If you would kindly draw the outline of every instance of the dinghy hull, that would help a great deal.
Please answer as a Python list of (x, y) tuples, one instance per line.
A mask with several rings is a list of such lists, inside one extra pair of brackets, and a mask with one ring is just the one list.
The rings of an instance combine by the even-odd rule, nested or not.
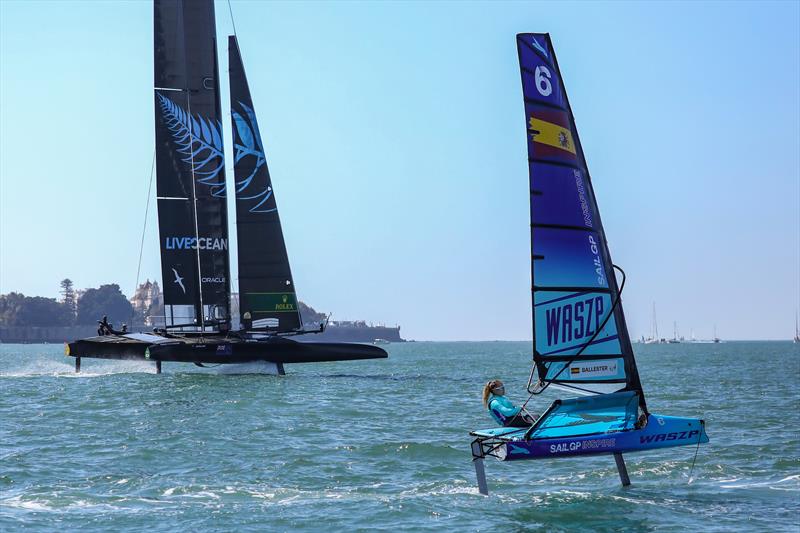
[(524, 439), (526, 428), (497, 428), (472, 432), (471, 435), (476, 437), (473, 448), (473, 458), (481, 458), (491, 456), (503, 461), (539, 459), (588, 455), (627, 453), (710, 442), (705, 431), (704, 420), (692, 418), (673, 417), (650, 414), (644, 428), (617, 432), (557, 438)]

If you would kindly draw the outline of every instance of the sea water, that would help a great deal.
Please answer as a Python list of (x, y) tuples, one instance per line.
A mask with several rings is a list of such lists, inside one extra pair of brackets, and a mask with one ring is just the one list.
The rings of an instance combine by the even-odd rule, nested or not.
[[(439, 343), (389, 344), (390, 359), (287, 366), (287, 376), (265, 375), (257, 364), (205, 369), (183, 364), (164, 364), (164, 373), (156, 376), (153, 363), (83, 360), (83, 372), (77, 375), (59, 345), (0, 345), (0, 530), (162, 531), (359, 530), (534, 530), (798, 531), (800, 508), (800, 346), (785, 342), (741, 342), (636, 346), (638, 365), (650, 408), (654, 413), (705, 418), (711, 443), (700, 446), (690, 480), (695, 445), (626, 455), (632, 486), (622, 489), (612, 456), (504, 463), (486, 460), (490, 497), (478, 495), (469, 447), (469, 430), (493, 426), (479, 399), (482, 384), (495, 377), (505, 380), (508, 397), (523, 403), (530, 358), (529, 342)], [(528, 403), (533, 410), (543, 410), (559, 393), (550, 391)]]

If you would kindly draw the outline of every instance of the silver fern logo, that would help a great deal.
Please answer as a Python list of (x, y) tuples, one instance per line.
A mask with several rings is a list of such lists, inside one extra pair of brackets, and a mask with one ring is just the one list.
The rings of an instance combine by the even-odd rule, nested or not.
[(267, 213), (276, 211), (277, 207), (274, 202), (267, 203), (274, 195), (268, 179), (266, 186), (260, 191), (255, 186), (251, 187), (258, 172), (266, 163), (264, 150), (256, 118), (253, 109), (241, 102), (237, 102), (243, 113), (238, 112), (232, 108), (232, 116), (235, 126), (234, 138), (235, 157), (234, 166), (246, 157), (255, 157), (255, 164), (251, 173), (246, 177), (236, 183), (237, 200), (250, 200), (255, 201), (255, 205), (248, 210), (253, 213)]
[(184, 156), (183, 161), (192, 165), (196, 181), (210, 187), (212, 196), (217, 197), (226, 197), (225, 175), (221, 173), (224, 168), (224, 156), (222, 130), (221, 123), (214, 124), (212, 120), (205, 119), (199, 115), (193, 116), (171, 100), (159, 93), (157, 93), (163, 117), (177, 147), (177, 152)]

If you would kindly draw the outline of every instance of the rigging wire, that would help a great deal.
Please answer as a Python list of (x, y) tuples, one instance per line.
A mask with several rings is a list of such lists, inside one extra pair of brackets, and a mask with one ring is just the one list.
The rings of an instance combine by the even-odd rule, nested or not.
[[(156, 156), (156, 150), (154, 149), (149, 182), (146, 203), (142, 233), (141, 237), (139, 254), (137, 267), (136, 280), (134, 287), (134, 297), (139, 285), (139, 281), (143, 252), (143, 248), (147, 224), (152, 187), (155, 170)], [(130, 321), (132, 329), (134, 325), (135, 310), (132, 310), (131, 320)]]
[(238, 35), (236, 31), (235, 21), (234, 18), (232, 10), (231, 1), (232, 0), (228, 0), (227, 2), (229, 9), (230, 16), (233, 29), (234, 36), (236, 37), (238, 43)]

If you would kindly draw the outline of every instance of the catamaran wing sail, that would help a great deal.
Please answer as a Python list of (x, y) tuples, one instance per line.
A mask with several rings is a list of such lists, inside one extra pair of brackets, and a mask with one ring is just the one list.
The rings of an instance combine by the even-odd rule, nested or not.
[(534, 362), (541, 384), (553, 383), (580, 393), (609, 393), (619, 391), (637, 391), (643, 407), (644, 399), (619, 297), (619, 291), (584, 156), (563, 82), (548, 34), (518, 34), (517, 41), (525, 104), (530, 176)]
[(234, 164), (235, 179), (239, 272), (240, 311), (243, 317), (249, 313), (253, 329), (263, 329), (272, 332), (288, 332), (300, 330), (302, 325), (292, 276), (273, 189), (267, 165), (265, 153), (236, 37), (229, 36), (229, 57), (232, 125), (235, 157)]
[(204, 327), (207, 316), (229, 322), (230, 284), (226, 195), (217, 56), (213, 0), (154, 0), (155, 95), (155, 117), (157, 190), (164, 299), (168, 325), (191, 324)]

